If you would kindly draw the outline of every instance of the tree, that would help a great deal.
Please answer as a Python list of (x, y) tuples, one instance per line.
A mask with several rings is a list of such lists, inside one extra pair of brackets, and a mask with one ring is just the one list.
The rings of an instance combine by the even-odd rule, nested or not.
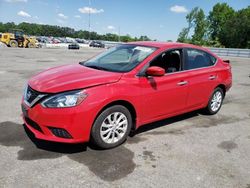
[(201, 9), (195, 9), (194, 12), (193, 20), (194, 24), (194, 33), (192, 37), (192, 41), (197, 44), (198, 43), (202, 44), (204, 43), (204, 39), (207, 27), (206, 18), (203, 10)]
[(232, 17), (228, 20), (226, 22), (221, 29), (221, 35), (224, 36), (220, 39), (222, 44), (223, 44), (227, 47), (242, 48), (250, 48), (250, 6), (247, 7), (247, 8), (240, 10), (235, 13), (233, 17)]
[(141, 37), (137, 40), (142, 41), (150, 41), (150, 39), (146, 36), (139, 36)]
[[(250, 5), (247, 8), (236, 11), (227, 4), (225, 3), (217, 3), (209, 13), (207, 17), (205, 15), (202, 9), (195, 7), (186, 17), (188, 25), (187, 27), (182, 29), (182, 30), (179, 34), (177, 41), (182, 42), (186, 42), (200, 45), (204, 45), (218, 47), (244, 48), (250, 48)], [(193, 34), (190, 38), (190, 31), (193, 31)]]
[(220, 41), (221, 38), (223, 38), (223, 34), (221, 32), (226, 22), (231, 19), (234, 15), (235, 12), (233, 8), (231, 7), (226, 3), (216, 3), (218, 4), (214, 5), (212, 11), (209, 12), (208, 19), (210, 35), (212, 40), (215, 40), (217, 37)]
[[(199, 43), (197, 44), (203, 43), (203, 41), (206, 31), (207, 26), (206, 19), (204, 12), (201, 8), (197, 7), (194, 7), (188, 15), (187, 13), (186, 19), (188, 23), (188, 27), (182, 29), (182, 30), (180, 33), (177, 41), (180, 42), (190, 42), (195, 44)], [(191, 39), (188, 37), (190, 30), (194, 29), (192, 30), (194, 30), (194, 34), (193, 34)]]
[(187, 28), (183, 28), (181, 32), (179, 34), (177, 41), (180, 42), (187, 43), (188, 41), (188, 37), (189, 29)]
[[(122, 36), (121, 35), (120, 40), (124, 42), (129, 42), (133, 41), (130, 35), (124, 35), (126, 36)], [(136, 41), (139, 39), (136, 37), (133, 39)]]
[(187, 13), (186, 19), (188, 23), (188, 27), (182, 29), (182, 30), (179, 34), (179, 36), (177, 40), (179, 42), (185, 42), (189, 41), (189, 40), (188, 36), (191, 29), (193, 28), (194, 24), (194, 15), (195, 13), (198, 9), (198, 7), (195, 7), (188, 15)]
[[(48, 25), (29, 23), (24, 22), (17, 25), (16, 24), (12, 22), (4, 23), (0, 22), (0, 32), (7, 32), (11, 29), (15, 29), (16, 28), (24, 30), (24, 32), (28, 35), (43, 36), (64, 37), (84, 38), (86, 39), (90, 37), (91, 40), (101, 40), (114, 41), (118, 41), (120, 37), (116, 34), (108, 33), (104, 35), (101, 35), (95, 32), (84, 31), (82, 30), (76, 31), (73, 29), (68, 27), (64, 27)], [(126, 36), (120, 36), (121, 41), (124, 42), (134, 41), (141, 40), (151, 40), (146, 36), (142, 36), (138, 39), (137, 37), (134, 38), (128, 35), (124, 35)]]

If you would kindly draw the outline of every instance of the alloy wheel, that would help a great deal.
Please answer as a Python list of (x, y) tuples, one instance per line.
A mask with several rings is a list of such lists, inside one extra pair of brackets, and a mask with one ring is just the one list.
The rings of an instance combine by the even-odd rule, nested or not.
[(128, 125), (128, 120), (124, 113), (119, 112), (115, 112), (110, 114), (104, 119), (104, 120), (101, 125), (100, 132), (101, 139), (106, 143), (111, 144), (115, 143), (122, 139), (127, 131)]
[(213, 96), (211, 102), (211, 109), (214, 113), (215, 111), (216, 113), (217, 109), (218, 111), (222, 103), (223, 97), (221, 92), (220, 91), (216, 91)]

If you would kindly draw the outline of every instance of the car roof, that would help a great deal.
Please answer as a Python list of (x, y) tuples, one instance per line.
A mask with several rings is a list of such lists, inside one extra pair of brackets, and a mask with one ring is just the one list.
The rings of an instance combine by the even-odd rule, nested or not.
[(190, 44), (185, 43), (171, 42), (164, 42), (148, 41), (140, 41), (136, 42), (129, 42), (128, 44), (140, 45), (145, 46), (152, 47), (161, 48), (165, 48), (182, 47), (188, 47), (193, 48), (204, 49), (204, 48)]

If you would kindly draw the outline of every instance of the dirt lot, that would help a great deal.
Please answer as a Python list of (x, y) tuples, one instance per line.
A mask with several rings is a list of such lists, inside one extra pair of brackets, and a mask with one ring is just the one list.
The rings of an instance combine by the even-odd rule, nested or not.
[(78, 62), (96, 54), (101, 50), (83, 49), (79, 51), (69, 51), (65, 49), (6, 49), (0, 49), (0, 92), (1, 96), (0, 121), (0, 187), (62, 187), (112, 187), (201, 187), (250, 188), (250, 63), (250, 59), (231, 58), (233, 68), (234, 80), (233, 87), (226, 97), (220, 112), (214, 116), (205, 116), (195, 112), (147, 125), (138, 131), (134, 137), (130, 137), (125, 144), (115, 149), (104, 151), (95, 150), (88, 146), (82, 144), (74, 145), (55, 144), (34, 139), (22, 126), (20, 104), (24, 84), (31, 75), (53, 66)]

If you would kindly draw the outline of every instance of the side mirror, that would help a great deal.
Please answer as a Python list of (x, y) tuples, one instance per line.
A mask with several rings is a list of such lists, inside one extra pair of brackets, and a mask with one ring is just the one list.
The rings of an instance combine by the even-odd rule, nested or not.
[(157, 76), (158, 77), (166, 75), (165, 74), (165, 70), (163, 68), (156, 66), (151, 66), (153, 67), (149, 67), (146, 71), (146, 75), (149, 76)]

